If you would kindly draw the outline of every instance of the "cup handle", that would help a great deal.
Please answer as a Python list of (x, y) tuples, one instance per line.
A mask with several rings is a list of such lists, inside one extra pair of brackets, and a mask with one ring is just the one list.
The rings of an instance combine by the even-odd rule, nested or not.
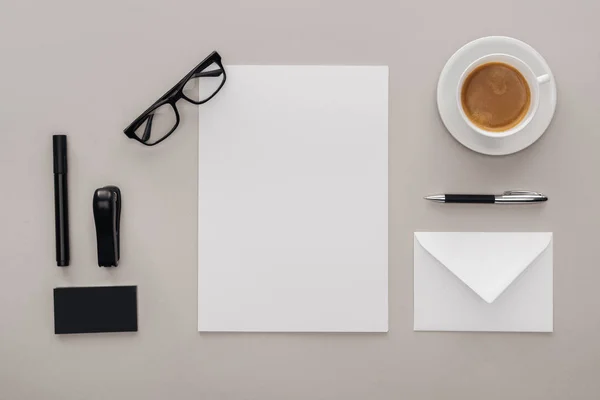
[(537, 77), (537, 81), (539, 84), (543, 84), (550, 81), (550, 76), (549, 74), (545, 74)]

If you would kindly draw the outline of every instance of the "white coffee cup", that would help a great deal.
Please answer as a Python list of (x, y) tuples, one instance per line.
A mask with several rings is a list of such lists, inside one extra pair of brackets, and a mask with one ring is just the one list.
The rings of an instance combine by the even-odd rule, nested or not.
[[(538, 109), (540, 86), (550, 81), (551, 78), (549, 74), (545, 74), (537, 76), (527, 64), (518, 58), (510, 55), (497, 53), (484, 56), (476, 60), (465, 69), (461, 76), (457, 87), (456, 96), (457, 104), (461, 115), (466, 124), (473, 130), (482, 135), (493, 138), (504, 138), (515, 134), (521, 131), (530, 123)], [(498, 62), (507, 64), (518, 70), (524, 77), (530, 89), (530, 104), (526, 115), (517, 125), (505, 131), (488, 131), (476, 125), (469, 119), (464, 110), (462, 105), (461, 94), (463, 85), (466, 79), (475, 69), (484, 64)]]

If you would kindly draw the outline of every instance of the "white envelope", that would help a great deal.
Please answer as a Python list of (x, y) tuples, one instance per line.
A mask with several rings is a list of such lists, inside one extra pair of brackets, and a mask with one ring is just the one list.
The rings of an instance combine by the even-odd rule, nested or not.
[(524, 332), (553, 332), (553, 241), (551, 232), (517, 232), (495, 233), (469, 232), (415, 232), (414, 237), (414, 331), (501, 331)]

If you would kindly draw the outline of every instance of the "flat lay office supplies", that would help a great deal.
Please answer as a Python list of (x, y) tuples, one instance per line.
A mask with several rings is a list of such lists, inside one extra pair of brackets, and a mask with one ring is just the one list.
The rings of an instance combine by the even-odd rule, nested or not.
[(228, 66), (228, 84), (215, 99), (199, 110), (198, 289), (198, 331), (327, 332), (387, 332), (388, 323), (388, 68), (382, 66)]
[(556, 106), (556, 83), (548, 65), (542, 56), (529, 45), (513, 38), (497, 36), (479, 38), (467, 44), (450, 57), (440, 74), (437, 90), (437, 105), (443, 123), (456, 140), (471, 150), (488, 155), (503, 155), (515, 153), (526, 148), (538, 140), (548, 127), (553, 117)]
[(414, 237), (414, 331), (484, 331), (553, 332), (553, 241), (551, 232), (415, 232)]
[(431, 201), (443, 203), (474, 203), (497, 204), (511, 205), (524, 204), (534, 204), (547, 201), (548, 197), (540, 193), (531, 191), (506, 191), (502, 194), (498, 195), (486, 194), (443, 194), (426, 196), (425, 199)]
[(67, 139), (66, 135), (53, 135), (53, 161), (54, 183), (55, 224), (56, 256), (57, 266), (68, 266), (70, 259), (69, 236), (68, 199), (67, 168)]
[(122, 200), (121, 190), (115, 186), (106, 186), (95, 190), (93, 198), (93, 211), (96, 230), (98, 261), (98, 265), (102, 267), (117, 267), (120, 256), (120, 223)]
[(63, 287), (54, 289), (54, 314), (55, 334), (95, 333), (108, 332), (137, 332), (138, 328), (137, 295), (137, 286), (105, 286), (103, 287)]
[(179, 100), (183, 99), (193, 104), (200, 105), (209, 101), (221, 90), (226, 80), (226, 73), (221, 61), (221, 57), (215, 50), (205, 59), (187, 74), (176, 84), (131, 123), (124, 131), (126, 136), (148, 146), (153, 146), (163, 141), (173, 133), (180, 123), (180, 115), (176, 105)]

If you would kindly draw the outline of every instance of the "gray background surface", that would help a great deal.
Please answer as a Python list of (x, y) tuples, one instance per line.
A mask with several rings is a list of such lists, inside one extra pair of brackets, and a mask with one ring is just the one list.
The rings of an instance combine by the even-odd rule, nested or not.
[[(3, 0), (0, 4), (0, 174), (3, 187), (0, 204), (0, 399), (395, 399), (591, 399), (600, 396), (600, 319), (598, 289), (598, 206), (582, 197), (600, 197), (598, 120), (600, 3), (594, 0), (504, 0), (494, 3), (471, 0), (441, 1), (188, 1), (108, 0), (100, 2)], [(390, 334), (198, 334), (196, 327), (197, 254), (197, 109), (182, 105), (184, 123), (174, 137), (152, 150), (129, 140), (120, 132), (133, 118), (213, 49), (218, 49), (228, 64), (385, 64), (390, 66)], [(417, 333), (412, 331), (412, 233), (416, 230), (555, 231), (555, 333), (546, 334)], [(445, 130), (436, 112), (435, 89), (438, 75), (449, 56), (466, 41), (491, 34), (514, 36), (534, 46), (549, 62), (558, 83), (558, 107), (551, 127), (535, 145), (516, 155), (498, 158), (479, 155), (462, 147)], [(134, 334), (59, 336), (53, 335), (52, 288), (60, 285), (138, 284), (140, 333)], [(122, 264), (117, 270), (96, 267), (94, 227), (91, 209), (92, 190), (106, 184), (118, 184), (124, 192)], [(51, 136), (55, 130), (69, 133), (72, 266), (64, 270), (55, 267)], [(544, 190), (552, 200), (542, 207), (439, 206), (422, 201), (423, 194), (447, 191), (500, 191), (511, 188)]]

